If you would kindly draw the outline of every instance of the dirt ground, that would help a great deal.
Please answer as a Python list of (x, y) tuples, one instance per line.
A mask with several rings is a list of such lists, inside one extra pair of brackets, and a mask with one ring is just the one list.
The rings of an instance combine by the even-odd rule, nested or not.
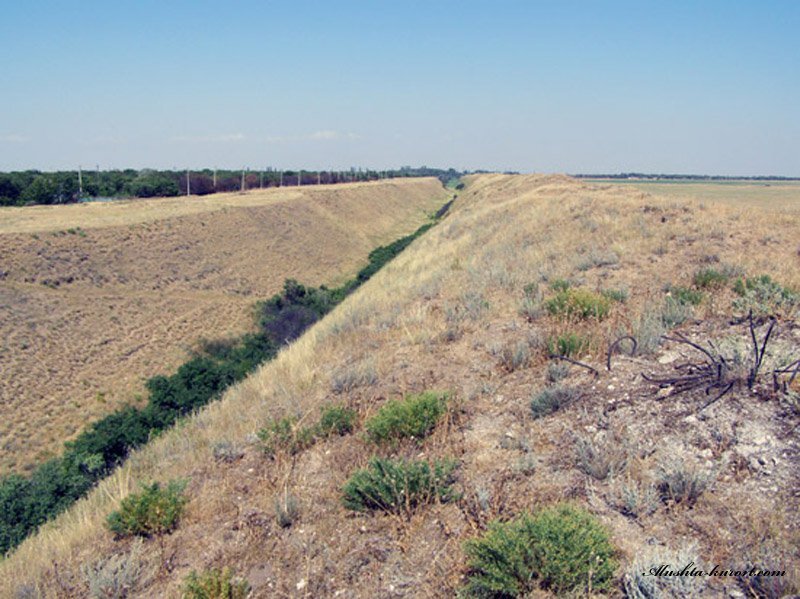
[(443, 203), (446, 193), (434, 178), (362, 184), (185, 198), (0, 210), (0, 473), (23, 470), (60, 450), (63, 443), (92, 421), (126, 402), (142, 402), (143, 382), (152, 375), (171, 372), (200, 340), (234, 336), (252, 328), (251, 305), (277, 291), (288, 276), (309, 284), (335, 284), (357, 271), (373, 248), (414, 230)]

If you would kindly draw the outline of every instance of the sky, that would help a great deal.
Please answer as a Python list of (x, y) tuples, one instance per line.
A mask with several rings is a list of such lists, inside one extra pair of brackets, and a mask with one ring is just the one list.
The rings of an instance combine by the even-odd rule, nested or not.
[(630, 172), (800, 176), (800, 2), (719, 0), (607, 2), (597, 1), (426, 0), (244, 1), (163, 0), (54, 2), (0, 0), (0, 170), (100, 168), (390, 168), (406, 165), (535, 172), (600, 173)]

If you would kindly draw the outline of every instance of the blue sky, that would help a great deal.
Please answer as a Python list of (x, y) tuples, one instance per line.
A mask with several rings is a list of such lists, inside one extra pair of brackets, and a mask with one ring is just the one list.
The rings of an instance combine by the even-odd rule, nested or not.
[(474, 1), (266, 1), (6, 2), (0, 14), (0, 170), (27, 168), (126, 167), (184, 168), (223, 167), (385, 168), (409, 164), (547, 172), (617, 172), (624, 171), (800, 175), (800, 2), (676, 1), (668, 2)]

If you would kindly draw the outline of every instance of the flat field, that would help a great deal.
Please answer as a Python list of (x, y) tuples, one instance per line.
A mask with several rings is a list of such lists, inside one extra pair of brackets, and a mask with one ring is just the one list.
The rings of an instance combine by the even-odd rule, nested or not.
[(414, 230), (445, 201), (447, 193), (435, 179), (417, 179), (195, 197), (0, 209), (0, 473), (23, 470), (61, 449), (62, 444), (94, 420), (125, 403), (142, 401), (143, 382), (152, 375), (167, 373), (183, 361), (200, 340), (240, 335), (252, 326), (251, 305), (277, 291), (289, 276), (309, 284), (335, 284), (356, 273), (372, 249)]
[(739, 180), (721, 181), (667, 180), (650, 181), (640, 180), (586, 179), (586, 181), (624, 186), (631, 186), (651, 194), (674, 198), (693, 199), (704, 201), (716, 201), (732, 205), (745, 206), (779, 210), (787, 208), (800, 209), (800, 181), (767, 180), (763, 181)]

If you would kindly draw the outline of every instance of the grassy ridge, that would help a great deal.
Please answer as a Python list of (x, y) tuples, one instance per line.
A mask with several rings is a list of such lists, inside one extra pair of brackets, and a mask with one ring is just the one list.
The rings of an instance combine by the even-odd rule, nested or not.
[(123, 461), (130, 451), (174, 424), (178, 420), (217, 398), (232, 384), (243, 379), (261, 363), (274, 358), (281, 346), (295, 339), (312, 324), (321, 318), (435, 223), (427, 223), (413, 233), (372, 251), (368, 263), (355, 277), (337, 288), (307, 287), (294, 280), (286, 280), (282, 292), (257, 305), (258, 332), (246, 335), (234, 342), (208, 344), (203, 352), (185, 363), (172, 375), (151, 377), (146, 384), (149, 394), (148, 404), (142, 410), (127, 406), (94, 423), (75, 440), (66, 444), (63, 456), (42, 463), (29, 478), (14, 474), (0, 479), (0, 555), (10, 551), (42, 524), (66, 509)]

